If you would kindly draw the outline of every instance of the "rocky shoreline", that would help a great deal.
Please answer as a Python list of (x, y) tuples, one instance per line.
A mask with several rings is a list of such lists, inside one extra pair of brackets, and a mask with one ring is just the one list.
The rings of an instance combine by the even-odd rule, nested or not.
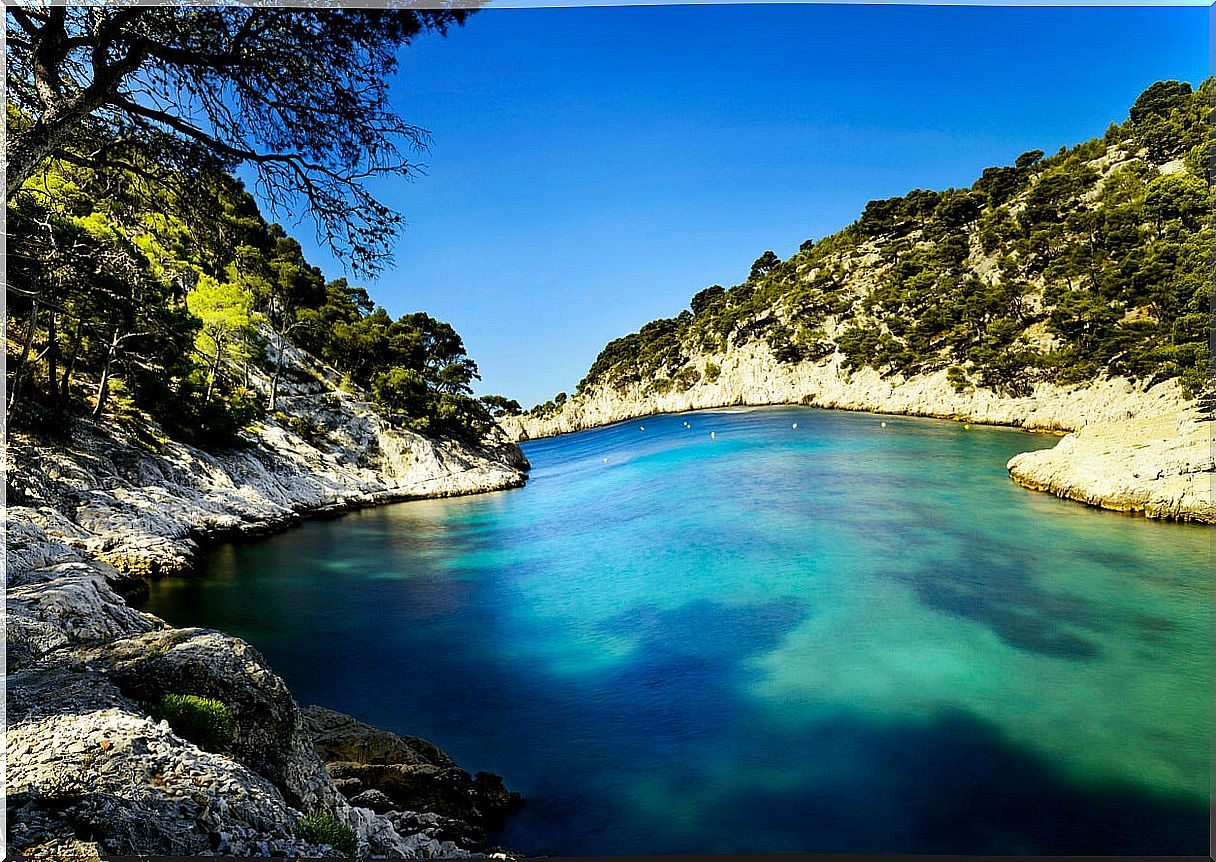
[[(261, 535), (314, 516), (400, 500), (483, 492), (521, 486), (529, 466), (517, 447), (496, 431), (480, 446), (432, 439), (391, 427), (356, 396), (340, 390), (316, 360), (295, 351), (280, 415), (269, 419), (237, 450), (218, 455), (169, 440), (151, 452), (114, 428), (81, 421), (64, 443), (14, 436), (6, 448), (7, 843), (11, 857), (92, 860), (104, 855), (198, 855), (425, 858), (485, 855), (487, 830), (521, 803), (495, 775), (466, 773), (432, 744), (388, 733), (317, 706), (302, 710), (259, 653), (244, 641), (207, 629), (176, 629), (126, 603), (146, 587), (146, 578), (189, 572), (201, 546), (233, 537)], [(221, 710), (223, 739), (201, 738), (195, 722), (162, 713), (167, 698), (186, 698), (196, 711)]]
[(1213, 460), (1213, 419), (1198, 406), (1192, 409), (1134, 416), (1119, 423), (1085, 426), (1061, 440), (1054, 448), (1016, 455), (1007, 465), (1011, 478), (1023, 486), (1098, 507), (1164, 519), (1216, 524), (1212, 502), (1216, 465)]
[(818, 361), (779, 363), (763, 343), (752, 342), (722, 353), (693, 357), (696, 367), (717, 366), (717, 378), (658, 394), (637, 383), (618, 388), (596, 387), (567, 401), (556, 414), (543, 418), (529, 415), (502, 417), (499, 422), (513, 440), (527, 440), (555, 436), (655, 414), (725, 407), (797, 404), (822, 408), (941, 418), (1065, 434), (1056, 448), (1019, 455), (1007, 464), (1012, 478), (1021, 484), (1101, 508), (1140, 513), (1152, 517), (1216, 524), (1213, 500), (1212, 411), (1203, 399), (1187, 400), (1173, 380), (1146, 387), (1118, 377), (1070, 386), (1041, 383), (1028, 395), (1008, 398), (978, 387), (954, 388), (945, 370), (912, 378), (884, 377), (871, 369), (847, 370), (838, 352)]
[[(249, 434), (245, 447), (219, 455), (171, 441), (149, 450), (116, 429), (82, 421), (64, 443), (15, 436), (6, 447), (7, 840), (10, 854), (24, 858), (83, 859), (134, 854), (424, 858), (485, 855), (487, 830), (521, 803), (495, 775), (470, 776), (432, 744), (388, 733), (318, 706), (301, 709), (255, 649), (238, 639), (207, 629), (177, 629), (126, 604), (153, 577), (186, 573), (206, 543), (276, 531), (305, 519), (398, 500), (484, 492), (521, 486), (529, 464), (511, 440), (570, 432), (649, 414), (745, 404), (798, 403), (821, 407), (934, 416), (1068, 433), (1056, 448), (1017, 456), (1008, 465), (1015, 481), (1085, 502), (1160, 517), (1212, 522), (1211, 409), (1182, 398), (1173, 382), (1145, 390), (1118, 379), (1086, 387), (1039, 387), (1031, 397), (1010, 400), (982, 391), (956, 392), (941, 373), (907, 381), (843, 371), (837, 360), (784, 367), (755, 347), (711, 358), (722, 366), (719, 380), (659, 396), (635, 390), (590, 392), (547, 420), (510, 418), (480, 446), (435, 440), (388, 426), (357, 396), (340, 390), (319, 362), (294, 352), (279, 414)], [(218, 745), (157, 714), (167, 696), (190, 696), (223, 705), (232, 734)], [(328, 818), (333, 830), (319, 832), (316, 818)]]

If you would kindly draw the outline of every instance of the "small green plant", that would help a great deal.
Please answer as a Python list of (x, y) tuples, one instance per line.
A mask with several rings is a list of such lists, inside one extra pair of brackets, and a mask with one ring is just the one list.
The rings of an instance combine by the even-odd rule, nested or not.
[(328, 437), (326, 430), (314, 416), (295, 416), (289, 417), (287, 423), (290, 430), (314, 446), (319, 446), (325, 443)]
[(947, 371), (947, 381), (951, 385), (955, 392), (961, 394), (969, 390), (974, 388), (969, 379), (964, 369), (958, 366), (952, 366)]
[(316, 844), (327, 844), (350, 857), (354, 857), (358, 849), (358, 841), (355, 831), (349, 826), (341, 822), (330, 813), (314, 813), (303, 818), (301, 822), (301, 831), (308, 840)]
[(721, 367), (712, 361), (706, 362), (704, 376), (705, 382), (713, 383), (719, 378), (721, 371)]
[(152, 707), (152, 716), (157, 720), (166, 720), (173, 729), (184, 738), (207, 750), (216, 751), (223, 749), (233, 740), (236, 730), (236, 723), (228, 706), (217, 700), (193, 695), (165, 694)]

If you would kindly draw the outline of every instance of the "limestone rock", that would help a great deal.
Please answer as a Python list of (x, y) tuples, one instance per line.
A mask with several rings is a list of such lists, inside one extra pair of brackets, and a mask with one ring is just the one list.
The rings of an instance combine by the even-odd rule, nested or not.
[(229, 756), (202, 750), (176, 735), (167, 724), (153, 722), (139, 703), (127, 697), (101, 672), (76, 659), (59, 654), (9, 676), (10, 706), (6, 743), (10, 840), (13, 850), (43, 859), (60, 850), (87, 853), (91, 846), (112, 855), (135, 855), (151, 851), (174, 855), (208, 855), (219, 852), (241, 855), (268, 855), (263, 851), (333, 856), (298, 837), (299, 813), (288, 806), (276, 786)]
[[(765, 343), (753, 341), (720, 353), (692, 356), (690, 365), (700, 369), (713, 362), (722, 370), (714, 382), (702, 380), (683, 391), (648, 392), (640, 382), (617, 387), (598, 385), (569, 399), (557, 413), (544, 419), (528, 415), (500, 418), (498, 422), (512, 440), (535, 439), (583, 430), (648, 415), (743, 405), (800, 404), (816, 407), (947, 418), (1057, 432), (1086, 430), (1079, 448), (1062, 442), (1050, 456), (1042, 452), (1027, 453), (1010, 463), (1011, 474), (1022, 484), (1100, 506), (1183, 520), (1211, 522), (1212, 488), (1203, 465), (1210, 460), (1211, 425), (1193, 430), (1203, 417), (1202, 403), (1183, 399), (1175, 380), (1146, 388), (1119, 377), (1070, 386), (1040, 383), (1025, 397), (1005, 397), (977, 387), (956, 391), (943, 370), (910, 378), (882, 376), (872, 369), (847, 370), (839, 353), (794, 364), (777, 362)], [(1162, 483), (1154, 478), (1158, 473), (1191, 477)], [(1091, 448), (1085, 441), (1101, 436), (1102, 442)]]
[(331, 782), (324, 780), (320, 761), (302, 731), (299, 709), (283, 681), (270, 670), (262, 656), (244, 641), (206, 629), (173, 629), (119, 640), (76, 652), (93, 666), (104, 668), (109, 678), (128, 696), (152, 704), (165, 694), (187, 694), (216, 699), (228, 706), (236, 723), (236, 735), (230, 747), (231, 755), (279, 787), (289, 802), (305, 811), (332, 807), (339, 797)]
[(1135, 417), (1115, 426), (1101, 425), (1086, 427), (1062, 439), (1053, 449), (1024, 453), (1011, 458), (1007, 466), (1012, 478), (1022, 485), (1078, 501), (1120, 511), (1139, 512), (1154, 518), (1184, 519), (1216, 524), (1216, 510), (1213, 506), (1213, 482), (1216, 478), (1216, 466), (1212, 454), (1213, 420), (1166, 414)]

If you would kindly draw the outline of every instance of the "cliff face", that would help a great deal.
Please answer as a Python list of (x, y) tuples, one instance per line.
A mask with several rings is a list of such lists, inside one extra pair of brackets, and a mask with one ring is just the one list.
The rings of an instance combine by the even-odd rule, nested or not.
[(779, 363), (764, 343), (753, 342), (723, 353), (695, 355), (690, 364), (720, 367), (717, 378), (659, 394), (638, 383), (617, 387), (598, 385), (570, 399), (554, 416), (504, 416), (498, 421), (508, 435), (519, 440), (554, 436), (648, 415), (736, 405), (801, 404), (817, 407), (936, 417), (1015, 426), (1031, 430), (1081, 432), (1066, 436), (1054, 449), (1024, 454), (1009, 464), (1015, 481), (1094, 505), (1156, 517), (1215, 522), (1212, 500), (1211, 418), (1199, 402), (1183, 399), (1176, 382), (1169, 381), (1147, 388), (1123, 379), (1108, 379), (1085, 385), (1065, 386), (1041, 382), (1025, 397), (1004, 397), (992, 391), (973, 387), (957, 392), (944, 370), (907, 379), (897, 375), (885, 377), (870, 369), (846, 370), (838, 353), (814, 362)]
[(1211, 182), (1206, 146), (1213, 80), (1196, 88), (1177, 82), (1157, 82), (1137, 99), (1124, 123), (1111, 126), (1103, 136), (1045, 157), (1040, 149), (1021, 154), (1012, 165), (987, 168), (968, 189), (912, 190), (902, 197), (870, 201), (856, 222), (825, 238), (805, 242), (785, 261), (769, 250), (756, 259), (746, 281), (728, 288), (714, 284), (691, 297), (687, 308), (670, 318), (654, 320), (604, 346), (570, 400), (560, 396), (524, 415), (499, 420), (516, 440), (566, 433), (654, 413), (747, 404), (799, 403), (821, 407), (944, 417), (1074, 433), (1052, 452), (1024, 456), (1009, 466), (1016, 480), (1078, 500), (1159, 517), (1212, 521), (1210, 413), (1181, 395), (1211, 389), (1207, 348), (1210, 325)]
[(499, 422), (509, 436), (522, 440), (573, 432), (645, 415), (738, 405), (803, 404), (816, 407), (962, 419), (979, 423), (1013, 425), (1032, 430), (1071, 431), (1095, 421), (1116, 421), (1138, 413), (1185, 410), (1186, 404), (1173, 381), (1146, 390), (1125, 380), (1107, 380), (1093, 385), (1063, 386), (1041, 382), (1025, 397), (1004, 397), (990, 390), (970, 387), (960, 393), (948, 382), (946, 370), (908, 379), (898, 376), (884, 377), (872, 369), (846, 370), (838, 353), (817, 362), (778, 363), (765, 344), (753, 342), (728, 352), (697, 357), (693, 363), (717, 365), (721, 370), (715, 382), (702, 381), (686, 389), (656, 395), (639, 382), (619, 388), (597, 386), (565, 403), (561, 411), (547, 418), (525, 415), (500, 418)]
[[(388, 424), (362, 399), (333, 385), (335, 375), (306, 353), (293, 349), (285, 372), (293, 381), (280, 386), (278, 405), (283, 415), (245, 434), (245, 447), (215, 454), (171, 440), (154, 453), (134, 444), (112, 429), (81, 421), (67, 444), (14, 438), (7, 450), (9, 518), (40, 525), (72, 547), (132, 575), (171, 575), (189, 569), (200, 542), (226, 536), (263, 533), (294, 522), (304, 515), (414, 498), (468, 494), (523, 485), (528, 465), (518, 448), (496, 430), (479, 446), (451, 440), (435, 440)], [(269, 381), (254, 377), (254, 387), (269, 388)]]
[[(360, 854), (401, 858), (464, 855), (484, 847), (484, 827), (513, 801), (494, 776), (471, 778), (432, 747), (434, 763), (419, 756), (400, 766), (418, 790), (373, 806), (365, 799), (352, 804), (317, 751), (317, 737), (284, 684), (247, 643), (211, 630), (171, 628), (158, 618), (131, 608), (123, 597), (140, 594), (145, 577), (186, 571), (203, 541), (274, 530), (313, 513), (411, 498), (472, 493), (522, 485), (528, 465), (517, 447), (496, 431), (481, 446), (431, 439), (387, 425), (359, 397), (336, 389), (332, 373), (303, 352), (292, 351), (279, 403), (283, 414), (247, 434), (243, 449), (216, 454), (172, 441), (153, 452), (136, 445), (116, 429), (82, 422), (63, 443), (15, 437), (5, 451), (8, 489), (6, 593), (8, 838), (12, 852), (41, 859), (94, 858), (101, 854), (348, 856), (308, 828), (305, 816), (324, 812), (346, 828)], [(233, 738), (220, 746), (198, 744), (187, 731), (151, 717), (158, 699), (169, 693), (216, 699), (232, 712)], [(351, 734), (365, 727), (347, 718)]]

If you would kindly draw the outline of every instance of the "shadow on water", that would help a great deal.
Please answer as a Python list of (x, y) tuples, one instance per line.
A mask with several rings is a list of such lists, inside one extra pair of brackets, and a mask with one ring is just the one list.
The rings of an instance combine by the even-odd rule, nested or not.
[(968, 583), (961, 578), (958, 566), (942, 565), (918, 570), (905, 578), (921, 602), (932, 609), (972, 620), (988, 626), (1002, 641), (1016, 648), (1047, 656), (1083, 661), (1098, 658), (1101, 652), (1094, 642), (1068, 629), (1073, 626), (1088, 628), (1096, 617), (1096, 609), (1082, 599), (1047, 592), (1037, 587), (1026, 574), (1007, 564), (991, 561), (983, 568), (987, 579), (978, 583)]
[[(916, 853), (1109, 855), (1120, 854), (1197, 854), (1206, 846), (1208, 808), (1196, 800), (1153, 794), (1127, 784), (1084, 789), (1062, 781), (1048, 763), (1003, 738), (994, 726), (963, 712), (943, 712), (929, 722), (884, 727), (854, 716), (837, 716), (781, 743), (788, 761), (811, 763), (838, 746), (856, 754), (858, 761), (851, 781), (824, 784), (811, 781), (794, 791), (759, 788), (707, 810), (705, 819), (741, 825), (761, 821), (773, 849), (800, 849), (830, 852), (912, 852)], [(717, 849), (738, 853), (755, 848), (755, 837), (743, 844), (726, 841)]]
[[(963, 432), (949, 424), (893, 420), (880, 434), (878, 417), (775, 410), (740, 416), (704, 414), (690, 432), (674, 417), (533, 444), (534, 482), (509, 495), (404, 504), (313, 524), (263, 543), (217, 550), (207, 565), (211, 578), (154, 585), (151, 609), (177, 624), (213, 625), (253, 640), (302, 703), (321, 703), (392, 730), (431, 738), (468, 769), (496, 771), (530, 803), (495, 839), (535, 855), (812, 851), (1059, 854), (1200, 854), (1207, 840), (1205, 747), (1211, 716), (1186, 699), (1202, 669), (1210, 580), (1197, 537), (1033, 497), (1010, 485), (1001, 465), (1026, 443), (1012, 432)], [(1123, 769), (1079, 772), (1041, 752), (1107, 744)], [(899, 709), (904, 692), (918, 705), (941, 695), (931, 681), (949, 679), (948, 703), (990, 706), (987, 713)], [(770, 655), (795, 664), (780, 668), (804, 687), (785, 699), (765, 688)], [(1060, 746), (1039, 746), (1017, 719), (1050, 721)], [(1122, 704), (1101, 685), (1132, 676), (1143, 699)], [(1165, 782), (1148, 767), (1176, 752), (1184, 780)], [(789, 651), (789, 635), (809, 627), (839, 639), (820, 650), (811, 636)], [(1104, 699), (1056, 711), (1055, 691)], [(1012, 656), (1027, 668), (1002, 679), (1000, 662)], [(1058, 679), (1093, 684), (1064, 689), (1036, 683)], [(979, 638), (964, 621), (983, 625), (995, 638)]]
[[(565, 751), (569, 759), (525, 789), (530, 804), (495, 839), (535, 854), (718, 853), (805, 851), (1000, 854), (1183, 854), (1200, 852), (1206, 843), (1207, 807), (1194, 799), (1157, 794), (1127, 783), (1085, 787), (1067, 781), (1042, 757), (1009, 741), (995, 726), (963, 710), (943, 710), (927, 720), (891, 720), (838, 709), (792, 731), (774, 723), (762, 704), (738, 695), (748, 678), (747, 657), (768, 651), (806, 610), (796, 599), (739, 607), (701, 601), (669, 612), (642, 605), (619, 615), (610, 626), (644, 636), (631, 661), (540, 688), (515, 733), (536, 738), (538, 749), (566, 746), (541, 737), (548, 713), (563, 716), (553, 732), (574, 729), (576, 744)], [(590, 727), (568, 721), (572, 702), (595, 714)], [(722, 775), (723, 752), (729, 752), (730, 774)]]

